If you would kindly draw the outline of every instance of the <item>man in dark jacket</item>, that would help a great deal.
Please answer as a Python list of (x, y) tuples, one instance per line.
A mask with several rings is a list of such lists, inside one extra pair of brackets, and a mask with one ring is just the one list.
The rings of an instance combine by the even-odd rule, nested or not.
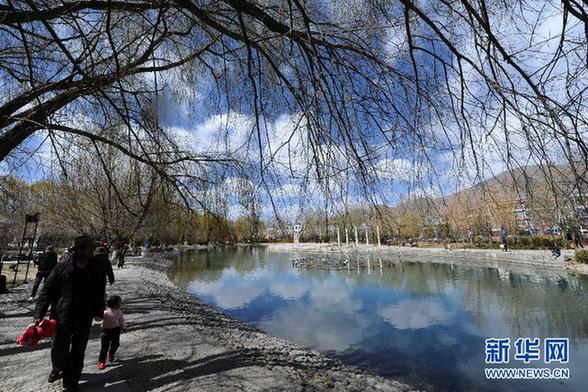
[(54, 251), (52, 246), (48, 246), (43, 254), (40, 255), (35, 263), (38, 267), (38, 269), (32, 291), (29, 301), (33, 301), (39, 287), (42, 281), (45, 281), (53, 269), (57, 264), (57, 255)]
[(103, 297), (105, 297), (105, 289), (107, 277), (111, 286), (115, 280), (112, 265), (108, 257), (109, 253), (108, 249), (102, 246), (99, 246), (94, 253), (95, 264), (97, 269), (100, 276), (101, 283), (101, 287), (103, 290)]
[(93, 259), (93, 251), (94, 247), (92, 239), (87, 236), (79, 236), (74, 239), (74, 244), (68, 257), (56, 266), (47, 279), (40, 293), (34, 313), (34, 323), (41, 322), (51, 304), (51, 318), (56, 319), (58, 323), (57, 330), (53, 340), (51, 355), (53, 369), (47, 381), (53, 382), (63, 377), (64, 391), (79, 391), (78, 384), (83, 367), (84, 356), (92, 322), (92, 318), (101, 319), (104, 311), (104, 300), (100, 286), (101, 280)]

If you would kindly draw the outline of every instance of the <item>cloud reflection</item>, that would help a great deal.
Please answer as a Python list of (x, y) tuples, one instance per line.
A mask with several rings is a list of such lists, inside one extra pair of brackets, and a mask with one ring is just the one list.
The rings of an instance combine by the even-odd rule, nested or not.
[(385, 320), (398, 329), (420, 329), (429, 327), (433, 325), (443, 324), (447, 324), (454, 318), (454, 312), (450, 311), (438, 300), (422, 300), (408, 299), (393, 305), (390, 305), (378, 310), (378, 314)]
[(339, 278), (331, 278), (331, 279), (320, 281), (313, 284), (310, 295), (311, 304), (314, 308), (321, 309), (331, 309), (335, 308), (346, 313), (352, 313), (361, 309), (362, 305), (361, 301), (352, 298), (351, 287)]
[(303, 291), (304, 285), (300, 282), (272, 286), (272, 292), (276, 288), (283, 290), (282, 297), (299, 295), (299, 299), (309, 290), (309, 295), (271, 314), (266, 315), (258, 324), (261, 329), (271, 332), (319, 350), (330, 351), (330, 350), (341, 351), (361, 342), (369, 331), (370, 321), (359, 312), (362, 308), (361, 301), (353, 299), (351, 289), (341, 278), (333, 277), (325, 280), (313, 281), (311, 287)]
[(230, 274), (224, 275), (219, 280), (212, 282), (192, 282), (189, 286), (187, 290), (198, 295), (204, 295), (210, 297), (215, 305), (221, 308), (228, 310), (236, 309), (244, 306), (248, 304), (264, 292), (265, 288), (261, 282), (257, 280), (253, 280), (232, 278)]
[(309, 291), (310, 286), (307, 282), (299, 281), (295, 281), (293, 282), (282, 282), (276, 283), (271, 285), (270, 290), (272, 293), (284, 299), (289, 300), (296, 300), (304, 296), (305, 292)]

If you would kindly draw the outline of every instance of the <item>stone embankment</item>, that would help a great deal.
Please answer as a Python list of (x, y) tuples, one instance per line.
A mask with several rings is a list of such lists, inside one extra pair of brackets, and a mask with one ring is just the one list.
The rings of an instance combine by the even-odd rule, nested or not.
[[(330, 260), (337, 269), (342, 266), (346, 267), (345, 260), (350, 260), (353, 267), (354, 260), (360, 260), (360, 267), (365, 269), (369, 258), (371, 268), (378, 268), (381, 260), (383, 267), (392, 266), (399, 262), (417, 262), (440, 263), (485, 267), (506, 268), (528, 272), (539, 269), (588, 274), (588, 265), (573, 264), (574, 250), (562, 250), (561, 256), (555, 258), (549, 250), (512, 250), (505, 252), (498, 250), (472, 249), (462, 249), (448, 250), (441, 248), (427, 248), (367, 245), (339, 246), (335, 244), (320, 244), (312, 243), (290, 244), (280, 243), (267, 245), (268, 251), (287, 252), (298, 254), (324, 254), (330, 256), (324, 258), (325, 262), (307, 263), (300, 262), (300, 266), (306, 267), (314, 265), (325, 269), (326, 262)], [(294, 261), (304, 259), (304, 257), (293, 256)]]

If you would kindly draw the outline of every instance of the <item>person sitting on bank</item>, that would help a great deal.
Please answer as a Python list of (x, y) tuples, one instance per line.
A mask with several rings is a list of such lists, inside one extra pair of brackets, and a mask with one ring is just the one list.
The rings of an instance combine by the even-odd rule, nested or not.
[(39, 287), (42, 281), (45, 281), (50, 274), (53, 269), (57, 264), (57, 255), (54, 251), (53, 246), (48, 246), (43, 254), (42, 253), (34, 263), (38, 268), (29, 301), (33, 301), (35, 297)]
[(34, 313), (34, 323), (38, 324), (45, 316), (51, 304), (51, 318), (57, 320), (57, 330), (54, 337), (51, 353), (52, 369), (47, 382), (52, 383), (63, 377), (64, 391), (79, 391), (78, 385), (83, 367), (85, 353), (93, 317), (97, 320), (102, 320), (104, 309), (104, 298), (100, 287), (101, 279), (93, 259), (94, 244), (89, 236), (83, 235), (75, 238), (74, 243), (66, 259), (59, 263), (53, 270), (45, 282), (38, 299)]
[(559, 246), (555, 243), (554, 242), (550, 249), (552, 253), (552, 257), (553, 255), (556, 259), (557, 258), (561, 256), (561, 250)]

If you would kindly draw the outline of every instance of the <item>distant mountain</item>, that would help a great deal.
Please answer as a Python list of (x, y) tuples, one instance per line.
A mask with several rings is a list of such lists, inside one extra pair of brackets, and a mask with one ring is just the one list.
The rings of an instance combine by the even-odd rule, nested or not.
[[(484, 225), (511, 227), (513, 229), (524, 227), (549, 227), (557, 224), (563, 219), (572, 219), (578, 212), (577, 204), (588, 200), (578, 198), (578, 185), (571, 167), (567, 165), (540, 166), (534, 165), (503, 172), (469, 187), (441, 197), (413, 197), (404, 201), (392, 209), (394, 215), (401, 215), (411, 211), (425, 214), (429, 222), (448, 222), (457, 227), (468, 227)], [(584, 181), (580, 180), (581, 189), (588, 189)], [(588, 191), (582, 193), (588, 196)]]

